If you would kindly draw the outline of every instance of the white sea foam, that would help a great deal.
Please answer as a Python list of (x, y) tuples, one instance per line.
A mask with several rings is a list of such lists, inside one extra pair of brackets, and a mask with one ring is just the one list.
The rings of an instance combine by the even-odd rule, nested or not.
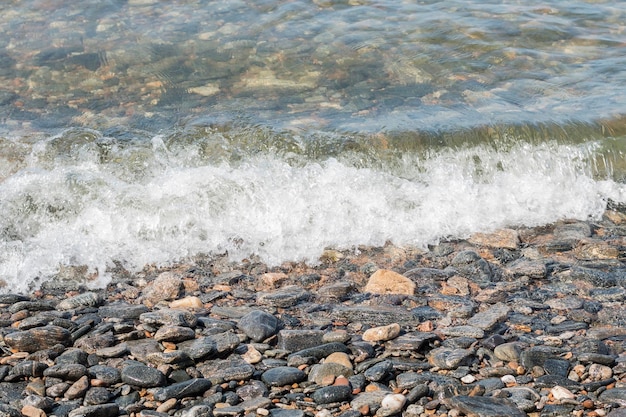
[(200, 253), (227, 253), (234, 261), (254, 254), (269, 264), (300, 260), (316, 263), (325, 247), (348, 248), (358, 245), (381, 245), (387, 242), (425, 246), (444, 237), (463, 237), (475, 231), (487, 231), (511, 225), (540, 225), (564, 218), (584, 219), (601, 215), (609, 198), (619, 202), (626, 202), (626, 185), (604, 178), (594, 178), (589, 167), (590, 146), (545, 144), (516, 146), (505, 152), (479, 148), (439, 152), (428, 157), (407, 154), (388, 163), (361, 167), (347, 156), (314, 161), (287, 162), (287, 158), (263, 154), (248, 156), (237, 162), (207, 162), (183, 153), (167, 153), (160, 138), (155, 138), (151, 147), (134, 151), (133, 158), (120, 151), (104, 164), (91, 144), (61, 156), (49, 154), (50, 142), (33, 151), (20, 168), (0, 182), (0, 276), (7, 284), (3, 291), (24, 292), (55, 275), (61, 265), (85, 265), (99, 277), (91, 285), (102, 286), (108, 281), (106, 270), (115, 260), (134, 272), (149, 264), (167, 264)]

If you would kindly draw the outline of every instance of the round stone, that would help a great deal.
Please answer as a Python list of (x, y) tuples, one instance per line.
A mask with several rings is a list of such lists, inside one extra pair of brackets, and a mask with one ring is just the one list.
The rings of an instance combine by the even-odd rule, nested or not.
[(311, 397), (315, 403), (320, 404), (326, 404), (339, 402), (346, 401), (350, 399), (352, 394), (352, 390), (350, 386), (342, 385), (334, 385), (321, 388), (317, 390), (313, 393)]
[(282, 386), (289, 385), (303, 381), (306, 377), (306, 374), (298, 368), (286, 366), (278, 366), (280, 367), (273, 368), (266, 371), (262, 374), (261, 379), (267, 384), (271, 386)]
[(374, 342), (387, 341), (396, 338), (400, 333), (401, 329), (399, 323), (394, 323), (384, 326), (380, 326), (371, 328), (365, 331), (362, 336), (362, 339), (369, 342)]
[(142, 365), (131, 365), (124, 368), (121, 373), (121, 378), (124, 383), (135, 386), (144, 388), (157, 387), (163, 385), (165, 382), (165, 375), (157, 369)]
[(251, 339), (256, 342), (260, 342), (275, 334), (278, 330), (278, 319), (269, 313), (259, 310), (253, 310), (239, 319), (238, 327)]

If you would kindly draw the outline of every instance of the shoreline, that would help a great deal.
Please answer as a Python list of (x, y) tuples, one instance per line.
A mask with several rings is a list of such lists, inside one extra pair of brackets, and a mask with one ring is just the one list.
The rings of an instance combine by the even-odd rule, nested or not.
[(290, 262), (273, 269), (252, 260), (235, 263), (219, 258), (165, 268), (148, 268), (134, 276), (118, 274), (106, 289), (86, 291), (79, 287), (42, 288), (31, 296), (0, 294), (1, 343), (0, 392), (4, 395), (0, 410), (8, 415), (47, 416), (199, 416), (346, 417), (402, 415), (406, 417), (447, 416), (626, 416), (626, 214), (621, 207), (611, 207), (598, 221), (562, 221), (544, 227), (509, 229), (442, 243), (425, 251), (392, 246), (345, 251), (327, 250), (316, 267)]

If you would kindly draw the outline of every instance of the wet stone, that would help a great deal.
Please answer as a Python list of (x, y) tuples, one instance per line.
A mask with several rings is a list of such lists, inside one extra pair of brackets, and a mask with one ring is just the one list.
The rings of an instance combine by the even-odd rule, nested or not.
[(67, 380), (75, 381), (87, 374), (87, 368), (83, 365), (76, 363), (63, 363), (56, 365), (52, 366), (46, 369), (43, 374), (47, 377), (53, 377), (62, 379)]
[(261, 377), (263, 381), (267, 384), (271, 386), (282, 386), (289, 385), (300, 382), (307, 378), (304, 372), (297, 368), (286, 366), (275, 367), (264, 372)]
[(164, 309), (161, 310), (153, 311), (141, 314), (139, 320), (143, 323), (150, 325), (160, 326), (164, 325), (181, 326), (193, 328), (197, 322), (196, 316), (192, 313), (184, 310)]
[(290, 307), (295, 305), (312, 297), (310, 293), (299, 286), (291, 285), (269, 293), (260, 293), (257, 297), (257, 303), (263, 305), (267, 305), (275, 307)]
[(8, 334), (4, 338), (4, 342), (10, 347), (18, 351), (29, 352), (34, 352), (40, 350), (51, 348), (57, 344), (61, 344), (67, 346), (71, 344), (71, 335), (69, 331), (61, 327), (50, 325), (31, 329), (24, 331), (20, 331)]
[(186, 340), (195, 339), (195, 331), (188, 327), (169, 325), (160, 327), (154, 335), (154, 339), (158, 341), (177, 342), (181, 342)]
[(253, 366), (244, 361), (241, 357), (233, 355), (227, 359), (209, 361), (197, 366), (202, 375), (214, 384), (219, 384), (226, 381), (241, 381), (250, 379), (254, 373), (255, 369)]
[(466, 325), (461, 326), (457, 326), (444, 328), (440, 330), (442, 334), (451, 337), (461, 337), (480, 338), (484, 338), (484, 330), (478, 327)]
[(396, 308), (388, 306), (353, 306), (335, 305), (333, 309), (332, 315), (337, 319), (348, 322), (358, 322), (372, 326), (388, 325), (394, 323), (410, 322), (415, 319), (412, 314), (404, 308)]
[(318, 404), (325, 404), (341, 402), (350, 400), (352, 393), (352, 389), (350, 386), (342, 385), (337, 385), (320, 388), (316, 390), (311, 396), (314, 402)]
[(294, 352), (321, 345), (324, 332), (320, 330), (309, 330), (305, 329), (299, 330), (293, 330), (279, 330), (278, 335), (277, 348), (288, 351)]
[(166, 387), (156, 389), (152, 392), (156, 401), (164, 401), (171, 398), (175, 398), (180, 399), (186, 397), (193, 397), (199, 395), (201, 395), (211, 387), (211, 383), (208, 379), (202, 378), (196, 378), (173, 384)]
[(362, 292), (377, 294), (397, 294), (412, 295), (415, 293), (416, 285), (411, 279), (391, 270), (380, 269), (372, 274)]
[(133, 319), (138, 319), (143, 314), (148, 312), (148, 308), (143, 305), (131, 304), (123, 302), (119, 302), (117, 303), (113, 303), (102, 306), (98, 309), (98, 314), (102, 317), (106, 317), (122, 319), (128, 320)]
[(490, 331), (499, 323), (505, 320), (507, 316), (510, 311), (509, 307), (503, 304), (497, 304), (484, 311), (478, 313), (468, 319), (467, 323), (468, 325), (477, 327), (486, 331)]
[(389, 360), (385, 360), (375, 364), (367, 369), (364, 373), (365, 378), (370, 381), (380, 381), (387, 377), (393, 369), (393, 363)]
[(57, 304), (56, 308), (59, 310), (68, 310), (75, 309), (83, 307), (96, 307), (103, 303), (103, 299), (101, 295), (93, 292), (86, 292), (64, 300), (63, 300)]
[(251, 339), (256, 342), (260, 342), (275, 334), (278, 330), (279, 321), (275, 316), (260, 310), (255, 310), (241, 317), (238, 323), (238, 327)]
[(518, 409), (514, 403), (508, 400), (500, 398), (473, 396), (456, 396), (448, 400), (451, 407), (456, 408), (469, 415), (476, 415), (479, 417), (499, 417), (503, 416), (516, 417), (526, 417), (527, 414)]
[(71, 411), (67, 417), (116, 417), (119, 413), (119, 406), (116, 404), (100, 404), (102, 405), (83, 406)]
[(217, 353), (217, 342), (213, 338), (209, 337), (202, 337), (180, 344), (179, 343), (178, 348), (183, 351), (186, 352), (189, 357), (195, 360), (199, 360), (205, 358), (210, 357)]
[(482, 287), (486, 286), (492, 281), (493, 275), (489, 263), (480, 257), (475, 251), (460, 251), (453, 259), (451, 264), (456, 270), (458, 274), (469, 279)]
[(91, 405), (106, 404), (112, 399), (113, 395), (110, 391), (105, 388), (101, 387), (92, 387), (87, 390), (84, 396), (84, 405)]
[(559, 359), (549, 358), (544, 361), (543, 368), (548, 375), (556, 375), (561, 376), (566, 378), (569, 373), (570, 365), (570, 361)]
[(45, 371), (48, 367), (45, 363), (30, 360), (26, 360), (17, 364), (10, 370), (9, 375), (5, 378), (8, 380), (12, 380), (16, 378), (29, 377), (40, 377), (44, 375)]
[(130, 365), (121, 370), (121, 378), (123, 382), (134, 386), (146, 388), (161, 386), (165, 383), (165, 375), (157, 369), (149, 367), (145, 365)]
[(434, 349), (428, 355), (429, 362), (434, 366), (444, 369), (454, 369), (459, 366), (468, 365), (473, 361), (474, 355), (472, 351), (464, 349), (452, 349), (444, 347), (440, 348)]

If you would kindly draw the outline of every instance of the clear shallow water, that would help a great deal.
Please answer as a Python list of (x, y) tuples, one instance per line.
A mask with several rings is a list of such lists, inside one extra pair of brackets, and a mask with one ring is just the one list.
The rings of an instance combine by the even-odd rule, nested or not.
[(0, 5), (0, 277), (6, 284), (4, 291), (25, 291), (55, 277), (64, 266), (85, 266), (83, 274), (94, 285), (102, 285), (116, 263), (134, 272), (147, 264), (167, 264), (200, 254), (227, 254), (235, 260), (254, 255), (273, 265), (289, 260), (316, 262), (325, 247), (347, 248), (391, 242), (423, 246), (439, 240), (512, 225), (538, 225), (564, 218), (598, 218), (609, 200), (626, 203), (626, 25), (626, 4), (609, 2), (420, 2), (224, 2), (178, 1), (165, 3), (114, 0), (102, 2), (24, 1)]

